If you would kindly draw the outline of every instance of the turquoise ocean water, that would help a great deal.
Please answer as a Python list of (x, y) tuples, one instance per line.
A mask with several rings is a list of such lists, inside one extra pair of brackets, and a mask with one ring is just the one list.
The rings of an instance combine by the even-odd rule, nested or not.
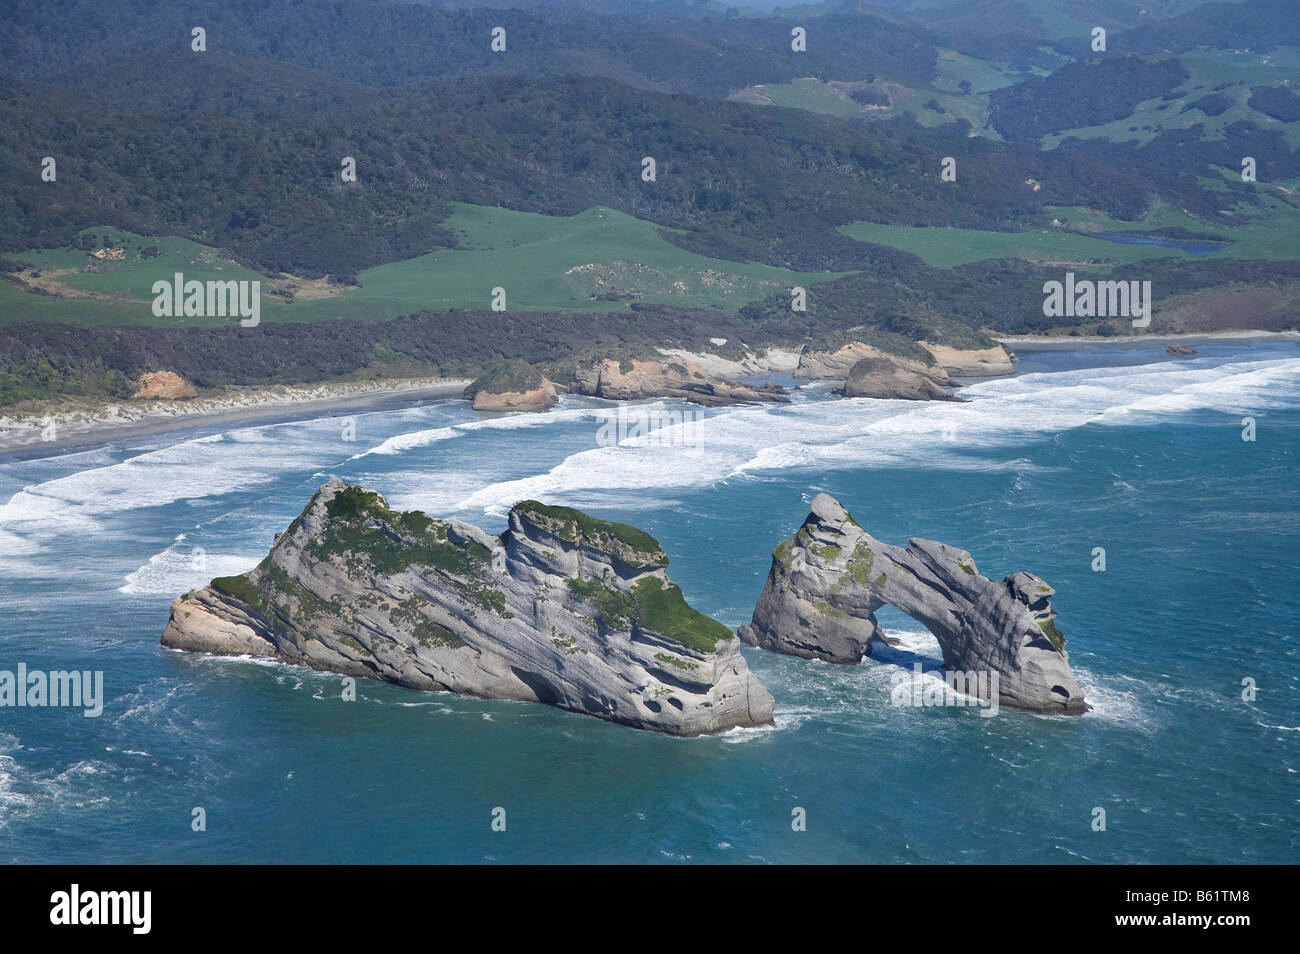
[[(605, 401), (567, 398), (555, 413), (532, 416), (475, 415), (463, 401), (365, 413), (339, 418), (162, 435), (48, 459), (0, 462), (0, 669), (102, 669), (107, 703), (99, 719), (74, 709), (0, 709), (0, 862), (1294, 862), (1300, 855), (1300, 466), (1300, 345), (1200, 344), (1193, 359), (1167, 360), (1162, 350), (1077, 349), (1025, 354), (1017, 376), (970, 385), (964, 405), (835, 400), (825, 384), (801, 388), (790, 406), (711, 409), (687, 442), (597, 446)], [(988, 577), (1028, 569), (1052, 583), (1072, 665), (1095, 710), (1079, 720), (890, 705), (891, 674), (939, 654), (934, 638), (900, 613), (881, 617), (903, 646), (888, 659), (845, 668), (745, 649), (748, 662), (777, 698), (777, 727), (680, 741), (537, 705), (482, 701), (361, 682), (358, 702), (342, 702), (336, 677), (272, 663), (190, 656), (157, 645), (171, 598), (214, 577), (251, 568), (329, 474), (365, 483), (399, 506), (461, 516), (500, 531), (508, 505), (525, 496), (580, 507), (651, 531), (671, 555), (670, 573), (697, 607), (734, 627), (748, 620), (776, 543), (795, 530), (818, 490), (835, 494), (874, 536), (895, 544), (920, 535), (967, 548)], [(506, 808), (506, 832), (491, 831), (493, 808)], [(206, 810), (207, 831), (191, 831), (193, 808)], [(791, 830), (793, 808), (806, 810), (807, 831)], [(1106, 572), (1092, 571), (1094, 547), (1106, 549)], [(1243, 417), (1255, 419), (1256, 441), (1242, 441)], [(1106, 830), (1093, 831), (1095, 808), (1105, 808)]]

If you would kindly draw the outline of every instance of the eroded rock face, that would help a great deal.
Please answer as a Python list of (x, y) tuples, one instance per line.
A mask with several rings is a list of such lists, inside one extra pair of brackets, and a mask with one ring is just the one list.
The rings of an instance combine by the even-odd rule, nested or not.
[(951, 384), (945, 369), (938, 365), (928, 365), (920, 361), (891, 354), (865, 343), (853, 341), (831, 351), (814, 349), (805, 346), (794, 374), (797, 379), (837, 381), (845, 381), (858, 363), (866, 359), (873, 359), (893, 362), (899, 367), (926, 377), (940, 385)]
[(637, 400), (651, 398), (677, 398), (705, 406), (771, 402), (787, 403), (789, 399), (785, 389), (773, 383), (758, 387), (723, 380), (707, 373), (695, 362), (682, 358), (667, 362), (633, 360), (629, 361), (606, 360), (576, 373), (573, 388), (576, 393), (614, 400)]
[(747, 644), (793, 655), (839, 663), (856, 663), (885, 638), (873, 614), (884, 604), (893, 605), (927, 627), (940, 643), (947, 671), (998, 674), (998, 704), (1042, 713), (1076, 715), (1087, 710), (1083, 691), (1073, 677), (1049, 601), (1055, 590), (1030, 573), (1017, 573), (998, 582), (980, 575), (969, 552), (934, 541), (911, 539), (905, 549), (875, 541), (830, 495), (818, 494), (799, 533), (776, 547), (770, 572), (750, 623), (738, 633)]
[(485, 698), (541, 702), (636, 727), (688, 736), (772, 723), (772, 697), (748, 669), (737, 640), (727, 628), (690, 608), (666, 575), (667, 558), (657, 541), (634, 528), (593, 519), (577, 511), (525, 501), (511, 510), (508, 530), (498, 538), (456, 519), (445, 521), (389, 509), (381, 496), (333, 478), (321, 488), (256, 569), (240, 576), (221, 578), (174, 601), (162, 645), (197, 652), (264, 656), (350, 676), (375, 678), (416, 689), (453, 691)]
[(862, 358), (853, 366), (843, 388), (837, 392), (848, 398), (865, 398), (915, 400), (963, 401), (963, 399), (939, 386), (929, 377), (905, 366), (897, 359), (887, 356)]
[(550, 409), (557, 403), (559, 390), (555, 384), (530, 365), (520, 360), (514, 360), (496, 365), (470, 384), (463, 393), (472, 403), (474, 410), (504, 412), (536, 412)]
[(553, 383), (543, 377), (541, 386), (532, 390), (494, 392), (486, 390), (480, 390), (473, 396), (472, 408), (479, 411), (518, 412), (537, 412), (551, 409), (558, 401), (558, 391)]
[(927, 350), (934, 358), (937, 364), (949, 374), (965, 377), (1010, 375), (1014, 373), (1014, 365), (1011, 354), (1000, 344), (996, 344), (986, 349), (962, 349), (941, 345), (933, 345), (921, 340), (919, 345)]
[(134, 397), (148, 399), (187, 399), (197, 396), (197, 389), (182, 377), (174, 372), (162, 370), (162, 371), (147, 372), (140, 377)]

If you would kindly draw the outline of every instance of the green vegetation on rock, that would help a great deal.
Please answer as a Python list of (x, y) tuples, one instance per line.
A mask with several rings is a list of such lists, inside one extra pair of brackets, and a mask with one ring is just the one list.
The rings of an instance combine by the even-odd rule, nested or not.
[(505, 393), (524, 393), (542, 387), (543, 374), (525, 361), (514, 359), (490, 367), (466, 389), (465, 396), (473, 399), (481, 390), (496, 394)]
[(1039, 620), (1038, 624), (1053, 646), (1059, 651), (1063, 651), (1066, 643), (1065, 637), (1056, 626), (1053, 619)]
[(261, 611), (265, 611), (265, 606), (258, 588), (251, 580), (247, 574), (216, 578), (212, 580), (210, 585), (221, 592), (238, 599), (255, 609)]
[(632, 620), (634, 614), (631, 601), (627, 594), (618, 591), (599, 581), (590, 579), (570, 578), (565, 580), (567, 586), (574, 595), (595, 607), (605, 625), (611, 629), (624, 630)]
[(633, 587), (633, 606), (638, 626), (695, 648), (710, 652), (715, 651), (717, 643), (733, 639), (733, 634), (726, 626), (694, 609), (687, 604), (680, 588), (675, 584), (665, 582), (656, 577), (645, 577)]
[[(393, 512), (380, 495), (350, 484), (325, 505), (329, 517), (321, 537), (308, 546), (309, 552), (319, 560), (339, 556), (349, 560), (356, 557), (366, 558), (378, 573), (394, 574), (416, 566), (440, 569), (447, 573), (476, 580), (484, 575), (491, 559), (491, 552), (483, 545), (473, 541), (456, 544), (447, 539), (445, 525), (418, 512)], [(504, 596), (494, 600), (491, 593), (480, 593), (476, 586), (474, 594), (480, 604), (502, 611)], [(367, 521), (377, 521), (381, 526), (366, 526)], [(411, 536), (409, 540), (398, 534), (400, 529)]]
[(577, 543), (583, 538), (600, 548), (608, 547), (611, 540), (639, 553), (666, 562), (662, 547), (652, 536), (634, 527), (624, 524), (597, 519), (573, 508), (546, 505), (534, 500), (525, 500), (517, 503), (514, 509), (522, 516), (530, 517), (535, 522), (570, 542)]
[(669, 655), (664, 653), (657, 653), (654, 658), (660, 661), (685, 671), (694, 670), (699, 668), (698, 663), (689, 662)]
[(792, 566), (792, 557), (794, 546), (793, 539), (787, 539), (778, 544), (772, 554), (774, 559), (788, 572)]
[(815, 605), (818, 610), (826, 616), (834, 618), (848, 618), (849, 614), (823, 601), (818, 601)]
[(842, 582), (847, 583), (850, 578), (865, 586), (871, 578), (870, 574), (873, 568), (874, 556), (868, 544), (864, 541), (860, 541), (856, 546), (853, 554), (848, 563), (848, 571)]
[(426, 620), (414, 626), (413, 635), (422, 647), (429, 648), (437, 646), (454, 648), (464, 646), (464, 642), (451, 629), (431, 620)]

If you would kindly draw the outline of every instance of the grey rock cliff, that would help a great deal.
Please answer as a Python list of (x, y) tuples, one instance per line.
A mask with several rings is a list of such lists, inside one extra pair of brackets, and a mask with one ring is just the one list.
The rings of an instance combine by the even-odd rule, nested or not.
[(979, 574), (970, 553), (935, 541), (911, 539), (905, 548), (883, 544), (863, 530), (834, 498), (819, 493), (798, 533), (775, 548), (771, 569), (750, 623), (738, 633), (747, 644), (793, 655), (839, 663), (855, 663), (885, 639), (873, 613), (885, 604), (894, 606), (927, 627), (942, 647), (945, 668), (951, 672), (997, 672), (999, 680), (999, 704), (1043, 713), (1077, 715), (1087, 710), (1083, 691), (1073, 677), (1049, 601), (1055, 590), (1038, 578), (1022, 571), (997, 582)]
[(263, 656), (351, 676), (370, 677), (421, 690), (445, 690), (486, 698), (541, 702), (637, 727), (688, 736), (772, 723), (773, 698), (748, 669), (737, 638), (721, 624), (691, 609), (666, 575), (667, 558), (657, 541), (632, 527), (596, 520), (578, 511), (525, 501), (511, 509), (508, 530), (498, 537), (456, 519), (445, 521), (390, 509), (381, 496), (333, 478), (319, 490), (254, 571), (221, 579), (176, 599), (161, 640), (164, 646), (198, 652)]

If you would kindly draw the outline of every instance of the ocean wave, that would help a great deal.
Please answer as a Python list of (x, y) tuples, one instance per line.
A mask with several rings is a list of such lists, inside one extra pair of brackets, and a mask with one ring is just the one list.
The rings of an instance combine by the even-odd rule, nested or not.
[(578, 407), (568, 408), (562, 406), (545, 414), (522, 413), (469, 421), (438, 427), (397, 434), (362, 452), (352, 456), (349, 460), (357, 460), (371, 456), (394, 456), (446, 440), (462, 437), (477, 431), (512, 430), (542, 427), (597, 416), (605, 409), (590, 407)]
[(18, 758), (24, 747), (18, 737), (0, 731), (0, 832), (13, 820), (29, 816), (43, 808), (80, 808), (111, 802), (111, 797), (106, 791), (100, 792), (91, 782), (92, 777), (112, 774), (113, 766), (95, 759), (84, 759), (73, 762), (59, 770), (32, 770), (23, 765)]
[(640, 440), (578, 451), (543, 473), (481, 486), (455, 502), (455, 510), (499, 513), (519, 499), (565, 499), (580, 505), (608, 492), (632, 492), (642, 500), (730, 479), (802, 467), (838, 468), (913, 465), (951, 469), (1032, 471), (1037, 468), (1020, 454), (1011, 460), (994, 456), (998, 450), (1037, 443), (1063, 432), (1089, 425), (1131, 424), (1150, 414), (1213, 410), (1236, 413), (1242, 408), (1294, 407), (1300, 399), (1300, 359), (1273, 359), (1198, 366), (1162, 362), (1152, 365), (1037, 373), (979, 382), (961, 390), (968, 403), (923, 403), (866, 399), (805, 401), (795, 404), (724, 409), (693, 424), (690, 442)]
[(456, 426), (445, 426), (395, 435), (380, 444), (352, 456), (349, 460), (355, 460), (374, 455), (387, 456), (400, 454), (412, 449), (429, 445), (440, 441), (462, 436), (464, 431)]
[[(1142, 703), (1142, 697), (1152, 697), (1157, 690), (1132, 677), (1122, 676), (1103, 682), (1090, 671), (1076, 662), (1071, 667), (1076, 680), (1083, 690), (1085, 699), (1091, 708), (1083, 718), (1152, 731), (1159, 725), (1158, 720), (1153, 711)], [(1127, 682), (1134, 684), (1132, 689), (1120, 688), (1116, 683)]]
[(128, 595), (174, 596), (209, 583), (213, 578), (241, 574), (253, 568), (263, 558), (261, 554), (245, 554), (233, 555), (208, 553), (203, 547), (190, 546), (185, 543), (186, 535), (181, 533), (172, 545), (150, 557), (147, 562), (127, 575), (118, 592)]
[[(91, 534), (114, 514), (245, 491), (295, 473), (329, 472), (341, 462), (409, 457), (412, 465), (407, 496), (426, 509), (498, 516), (520, 499), (537, 498), (584, 505), (659, 506), (686, 490), (805, 468), (833, 469), (923, 465), (930, 468), (1033, 471), (1028, 455), (1003, 453), (1087, 425), (1125, 425), (1163, 415), (1210, 409), (1233, 413), (1294, 406), (1300, 401), (1300, 359), (1274, 358), (1265, 360), (1202, 361), (1036, 373), (982, 381), (961, 389), (968, 403), (828, 399), (803, 391), (792, 404), (700, 410), (665, 400), (617, 407), (566, 395), (560, 407), (545, 414), (518, 414), (454, 421), (464, 408), (365, 414), (371, 428), (403, 429), (350, 456), (337, 418), (237, 429), (148, 451), (116, 463), (97, 459), (95, 466), (23, 487), (0, 506), (0, 558), (36, 554), (42, 543), (59, 534)], [(528, 454), (503, 454), (490, 443), (440, 483), (425, 460), (409, 452), (450, 440), (523, 430), (555, 433), (561, 448), (579, 447), (545, 470), (528, 474)], [(668, 407), (692, 414), (690, 423), (628, 438), (612, 446), (594, 446), (599, 428), (615, 414), (648, 415)], [(158, 567), (139, 566), (125, 586), (159, 593), (175, 555), (161, 555)], [(579, 421), (593, 425), (589, 437), (572, 428)], [(386, 464), (383, 481), (393, 484)]]
[[(100, 529), (102, 519), (121, 513), (162, 506), (180, 501), (216, 497), (270, 483), (286, 472), (333, 463), (339, 456), (334, 440), (323, 441), (320, 422), (281, 426), (274, 438), (262, 432), (268, 428), (248, 428), (190, 440), (133, 456), (122, 461), (82, 470), (23, 488), (0, 507), (0, 531), (41, 538), (59, 534), (91, 534)], [(325, 434), (337, 431), (337, 421), (323, 427)]]

